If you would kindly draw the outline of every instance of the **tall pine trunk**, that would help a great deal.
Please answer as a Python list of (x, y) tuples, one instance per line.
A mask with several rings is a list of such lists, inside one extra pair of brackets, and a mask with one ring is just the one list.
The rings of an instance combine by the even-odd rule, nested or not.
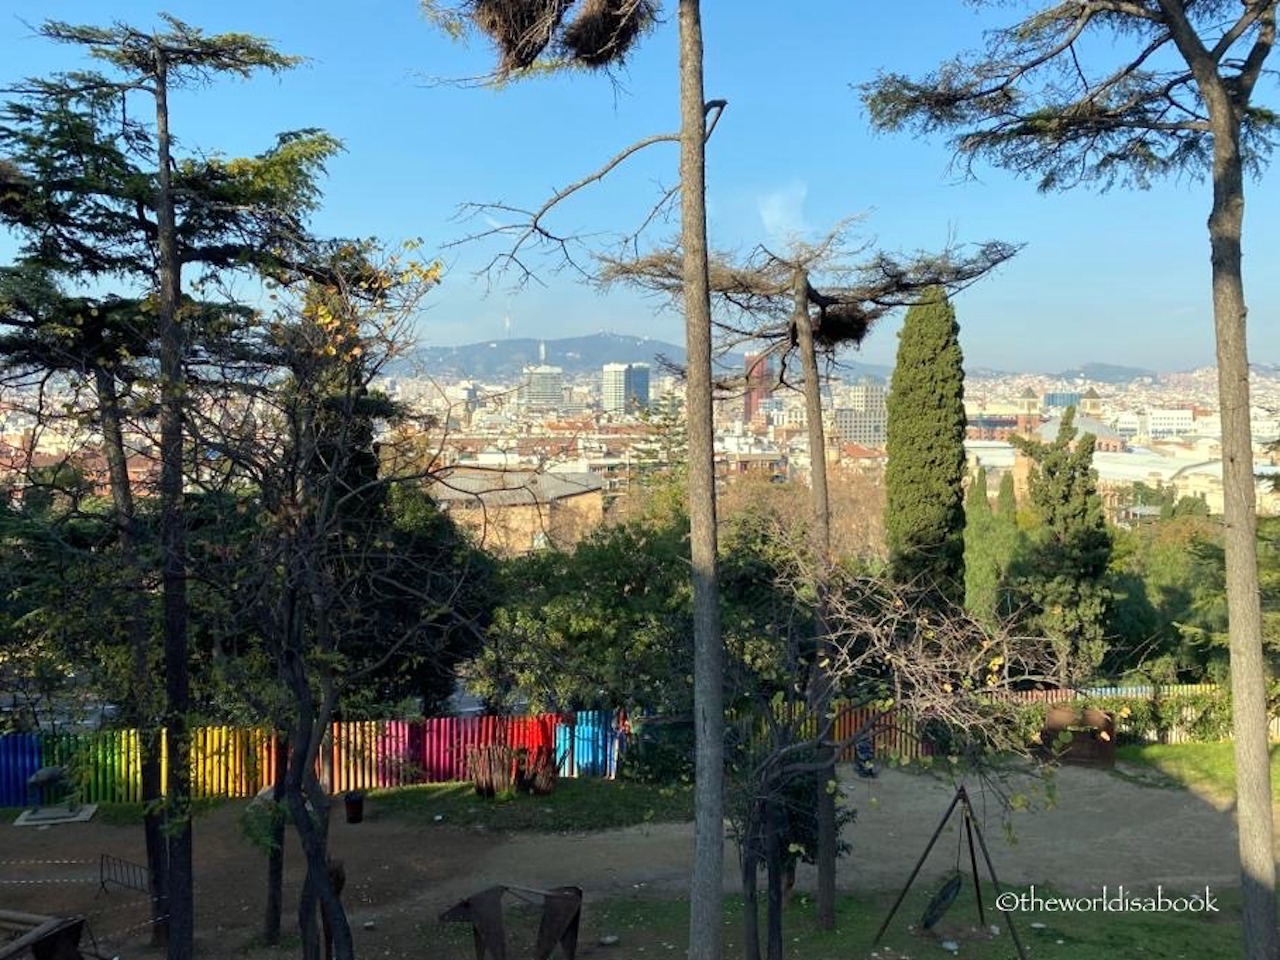
[[(812, 519), (811, 546), (815, 574), (816, 610), (816, 645), (807, 700), (819, 735), (829, 740), (828, 718), (831, 708), (831, 684), (827, 664), (831, 661), (828, 595), (831, 555), (830, 508), (820, 377), (808, 300), (808, 278), (806, 270), (797, 270), (793, 282), (795, 300), (793, 314), (802, 366), (808, 442), (810, 451)], [(835, 929), (836, 868), (838, 844), (835, 794), (826, 787), (836, 781), (835, 752), (831, 747), (820, 747), (817, 760), (824, 765), (817, 774), (818, 784), (816, 803), (818, 889), (817, 894), (817, 926), (824, 930)]]
[(128, 595), (128, 633), (130, 646), (132, 699), (129, 720), (140, 732), (141, 775), (144, 833), (152, 918), (151, 937), (153, 947), (165, 946), (168, 936), (168, 858), (160, 805), (163, 795), (161, 755), (161, 740), (155, 724), (153, 697), (154, 693), (149, 658), (150, 638), (142, 582), (134, 498), (128, 470), (128, 458), (124, 443), (119, 397), (114, 375), (101, 366), (95, 366), (94, 375), (110, 491), (115, 512), (122, 574), (120, 580)]
[(190, 806), (190, 745), (187, 714), (190, 704), (187, 638), (188, 616), (183, 493), (184, 402), (184, 333), (179, 312), (181, 280), (171, 176), (170, 134), (167, 97), (168, 65), (159, 46), (153, 48), (156, 62), (155, 87), (158, 182), (156, 202), (158, 254), (159, 331), (161, 391), (160, 419), (160, 520), (162, 563), (162, 612), (166, 701), (164, 725), (169, 753), (165, 832), (168, 838), (169, 921), (168, 960), (192, 960), (194, 947), (193, 863)]
[(1214, 136), (1213, 205), (1209, 221), (1213, 297), (1222, 438), (1226, 578), (1240, 859), (1242, 872), (1245, 957), (1249, 960), (1277, 960), (1280, 950), (1277, 938), (1273, 811), (1270, 778), (1266, 692), (1267, 666), (1263, 650), (1256, 535), (1256, 484), (1253, 468), (1245, 299), (1242, 272), (1242, 234), (1244, 207), (1244, 185), (1239, 120), (1224, 91), (1207, 91)]
[(724, 845), (724, 732), (723, 687), (724, 654), (721, 637), (718, 591), (711, 350), (711, 327), (706, 220), (705, 158), (705, 118), (702, 35), (699, 0), (680, 0), (678, 13), (680, 42), (682, 243), (687, 355), (688, 486), (694, 618), (694, 701), (696, 748), (694, 859), (691, 881), (690, 960), (719, 960), (722, 950), (723, 855)]

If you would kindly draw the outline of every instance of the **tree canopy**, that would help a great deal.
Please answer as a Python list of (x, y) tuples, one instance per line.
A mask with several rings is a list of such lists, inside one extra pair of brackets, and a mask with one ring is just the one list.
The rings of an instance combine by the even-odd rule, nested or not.
[[(1213, 149), (1210, 109), (1215, 98), (1223, 97), (1239, 124), (1245, 164), (1257, 171), (1272, 150), (1278, 115), (1251, 101), (1275, 39), (1276, 3), (1270, 0), (1066, 0), (1036, 9), (1017, 24), (991, 31), (982, 50), (957, 57), (918, 79), (890, 71), (861, 87), (875, 127), (951, 133), (958, 159), (968, 170), (976, 161), (987, 161), (1020, 173), (1038, 175), (1041, 189), (1065, 189), (1084, 183), (1146, 186), (1164, 175), (1186, 173), (1199, 178), (1209, 171)], [(1110, 63), (1096, 54), (1103, 43), (1116, 51)]]
[(1030, 500), (1038, 522), (1032, 533), (1023, 580), (1033, 607), (1033, 623), (1057, 646), (1060, 680), (1089, 677), (1101, 662), (1106, 648), (1105, 634), (1109, 596), (1104, 582), (1112, 546), (1096, 487), (1096, 476), (1091, 465), (1095, 440), (1092, 434), (1078, 435), (1074, 422), (1074, 408), (1069, 408), (1060, 422), (1058, 435), (1049, 441), (1014, 438), (1020, 452), (1035, 462), (1029, 485)]

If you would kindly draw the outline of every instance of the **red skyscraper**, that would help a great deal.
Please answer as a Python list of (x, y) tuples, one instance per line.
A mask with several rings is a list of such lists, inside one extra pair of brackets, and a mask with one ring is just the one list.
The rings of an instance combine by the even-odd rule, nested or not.
[(763, 401), (768, 398), (772, 390), (773, 384), (772, 357), (767, 354), (747, 353), (745, 357), (745, 380), (746, 386), (743, 417), (745, 423), (750, 423), (756, 416)]

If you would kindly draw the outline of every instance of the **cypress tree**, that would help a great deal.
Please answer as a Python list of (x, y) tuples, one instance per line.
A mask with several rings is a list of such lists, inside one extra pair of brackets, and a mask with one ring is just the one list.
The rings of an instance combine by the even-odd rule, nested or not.
[(900, 584), (913, 586), (958, 603), (964, 596), (963, 498), (965, 418), (962, 355), (954, 310), (942, 289), (936, 287), (908, 311), (900, 337), (891, 390), (888, 399), (886, 488), (887, 492), (886, 530), (892, 578)]
[(1014, 476), (1012, 470), (1008, 470), (1003, 473), (998, 491), (995, 515), (1002, 518), (1007, 518), (1016, 528), (1016, 511), (1017, 507)]
[(996, 523), (988, 497), (986, 470), (980, 466), (971, 481), (965, 501), (964, 554), (965, 592), (965, 608), (971, 615), (984, 622), (990, 622), (995, 616), (1001, 576), (1001, 564), (998, 552)]
[(1023, 603), (1016, 589), (1018, 579), (1026, 564), (1027, 536), (1018, 526), (1017, 507), (1014, 476), (1011, 470), (1003, 473), (991, 522), (992, 552), (995, 560), (997, 580), (994, 597), (994, 613), (997, 620), (1006, 621), (1014, 616)]

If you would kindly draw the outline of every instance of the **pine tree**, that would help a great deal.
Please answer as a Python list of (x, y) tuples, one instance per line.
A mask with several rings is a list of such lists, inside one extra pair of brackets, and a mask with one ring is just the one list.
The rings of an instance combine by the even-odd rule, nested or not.
[(888, 404), (886, 485), (887, 493), (886, 529), (892, 577), (899, 583), (913, 585), (958, 602), (964, 593), (963, 499), (965, 416), (963, 401), (963, 360), (954, 310), (942, 290), (936, 288), (908, 312), (901, 334)]
[(964, 554), (965, 593), (965, 608), (974, 617), (984, 622), (991, 622), (996, 616), (1002, 566), (998, 551), (996, 520), (993, 514), (987, 492), (986, 470), (980, 466), (974, 476), (965, 499)]
[(1032, 538), (1023, 584), (1033, 607), (1032, 621), (1057, 648), (1061, 681), (1086, 675), (1100, 663), (1106, 647), (1105, 633), (1109, 596), (1104, 580), (1111, 554), (1111, 538), (1106, 525), (1092, 464), (1095, 438), (1090, 433), (1077, 438), (1073, 408), (1069, 408), (1062, 418), (1058, 437), (1051, 443), (1015, 438), (1015, 445), (1037, 463), (1028, 490), (1039, 521)]
[[(185, 960), (194, 952), (188, 715), (191, 705), (184, 459), (192, 360), (208, 357), (204, 312), (184, 294), (183, 268), (205, 270), (205, 279), (253, 264), (269, 267), (298, 254), (302, 220), (316, 200), (315, 176), (338, 147), (334, 139), (311, 131), (281, 135), (275, 149), (255, 158), (188, 158), (175, 155), (168, 98), (173, 91), (226, 76), (247, 77), (259, 71), (278, 72), (299, 62), (242, 33), (212, 35), (163, 14), (162, 30), (140, 30), (121, 24), (101, 28), (48, 21), (37, 29), (46, 40), (78, 47), (106, 67), (106, 72), (80, 70), (27, 80), (7, 90), (17, 98), (0, 106), (0, 222), (18, 235), (17, 271), (42, 282), (48, 295), (35, 304), (7, 296), (0, 308), (0, 322), (38, 345), (79, 313), (96, 318), (70, 343), (86, 362), (80, 373), (93, 378), (110, 469), (113, 500), (119, 514), (124, 580), (140, 577), (139, 557), (120, 436), (123, 397), (145, 380), (133, 373), (143, 363), (154, 386), (159, 438), (159, 637), (164, 654), (162, 724), (168, 744), (166, 803), (160, 805), (160, 767), (153, 722), (143, 736), (142, 782), (148, 805), (146, 833), (158, 941), (166, 938), (169, 960)], [(62, 297), (60, 289), (109, 282), (126, 294), (92, 301)], [(144, 668), (148, 636), (139, 611), (132, 633), (136, 662)], [(149, 681), (139, 684), (138, 704), (145, 703)]]

